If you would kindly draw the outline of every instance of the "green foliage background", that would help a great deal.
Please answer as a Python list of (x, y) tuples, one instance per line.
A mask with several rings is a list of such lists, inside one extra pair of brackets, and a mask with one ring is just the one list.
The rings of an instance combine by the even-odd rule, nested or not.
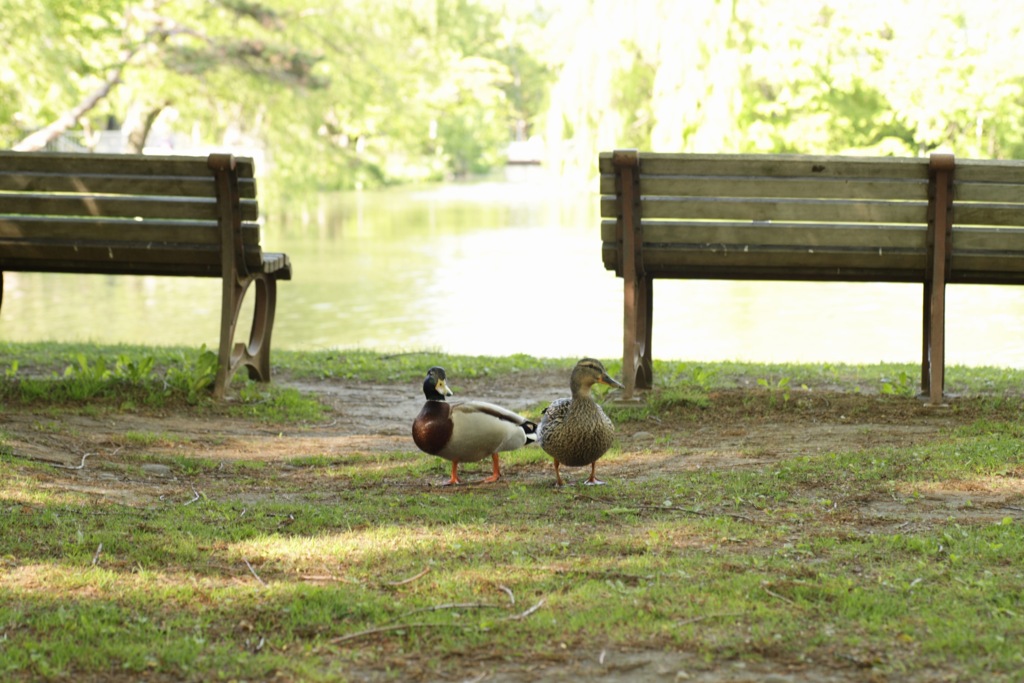
[(27, 136), (69, 115), (66, 132), (88, 146), (111, 124), (130, 130), (150, 116), (183, 147), (226, 146), (258, 149), (269, 177), (290, 187), (337, 190), (485, 172), (501, 165), (510, 140), (543, 140), (546, 163), (567, 173), (592, 173), (596, 151), (625, 145), (662, 151), (850, 153), (917, 155), (941, 148), (969, 158), (1012, 158), (1024, 155), (1024, 14), (1020, 0), (811, 0), (795, 3), (773, 0), (525, 0), (82, 0), (0, 0), (0, 41), (8, 46), (0, 66), (0, 148), (16, 148)]

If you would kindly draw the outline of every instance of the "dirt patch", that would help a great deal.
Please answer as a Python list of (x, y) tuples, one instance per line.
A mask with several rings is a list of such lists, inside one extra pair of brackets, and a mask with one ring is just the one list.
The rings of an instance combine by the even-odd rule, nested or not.
[[(160, 466), (114, 475), (108, 469), (81, 466), (85, 459), (110, 464), (129, 460), (137, 454), (172, 457), (184, 454), (220, 461), (247, 460), (285, 463), (296, 458), (328, 457), (416, 450), (411, 438), (411, 421), (424, 401), (418, 386), (337, 381), (276, 381), (316, 395), (331, 411), (326, 422), (309, 425), (265, 426), (231, 417), (174, 413), (61, 414), (58, 419), (47, 413), (7, 407), (2, 422), (14, 453), (72, 470), (73, 478), (61, 478), (61, 485), (127, 502), (165, 494), (169, 478)], [(683, 406), (619, 428), (618, 440), (621, 452), (603, 459), (599, 467), (604, 479), (633, 479), (701, 468), (761, 468), (792, 457), (929, 443), (983, 413), (990, 419), (1000, 419), (999, 411), (982, 398), (961, 398), (948, 407), (931, 407), (916, 399), (842, 392), (797, 392), (784, 402), (756, 389), (712, 392), (707, 406)], [(525, 413), (566, 394), (563, 377), (556, 373), (531, 373), (512, 382), (484, 379), (463, 382), (458, 397), (488, 400)], [(933, 491), (917, 500), (922, 515), (932, 506), (940, 516), (952, 507), (968, 514), (984, 514), (986, 498), (997, 504), (1020, 493), (948, 492)], [(506, 480), (541, 481), (552, 478), (547, 464), (505, 469)], [(864, 513), (882, 515), (892, 501), (863, 501)], [(1005, 419), (1016, 419), (1014, 403), (1005, 407)], [(463, 465), (471, 480), (480, 466)], [(610, 396), (608, 410), (616, 408)]]
[[(423, 401), (419, 386), (277, 379), (278, 383), (316, 394), (331, 410), (327, 421), (311, 425), (265, 426), (234, 418), (170, 412), (59, 415), (19, 408), (5, 408), (2, 421), (9, 445), (16, 455), (55, 464), (64, 470), (34, 474), (44, 486), (87, 493), (119, 504), (147, 504), (170, 497), (184, 499), (191, 495), (187, 482), (174, 476), (172, 468), (153, 463), (139, 467), (154, 456), (199, 456), (215, 461), (247, 460), (274, 463), (285, 469), (294, 458), (416, 451), (410, 435), (411, 422)], [(699, 469), (765, 468), (794, 457), (929, 443), (978, 418), (1016, 420), (1019, 401), (995, 402), (981, 398), (960, 398), (947, 407), (930, 407), (916, 399), (854, 393), (798, 391), (785, 399), (752, 388), (712, 393), (706, 406), (685, 405), (618, 428), (620, 451), (602, 460), (598, 469), (603, 480), (636, 479)], [(539, 680), (660, 681), (699, 681), (711, 683), (758, 681), (827, 683), (864, 680), (855, 666), (846, 672), (813, 665), (737, 664), (712, 670), (684, 653), (598, 650), (515, 668), (501, 662), (465, 662), (465, 679), (516, 683)], [(976, 490), (937, 487), (915, 492), (911, 507), (902, 498), (861, 498), (845, 503), (856, 508), (842, 512), (852, 526), (868, 532), (878, 526), (919, 528), (941, 523), (953, 514), (966, 521), (995, 521), (1019, 507), (1024, 485)], [(521, 412), (533, 411), (568, 392), (560, 372), (519, 375), (514, 383), (485, 378), (461, 383), (459, 397), (492, 401)], [(544, 483), (554, 479), (547, 462), (505, 468), (505, 481)], [(436, 477), (408, 483), (412, 487), (435, 486), (443, 480), (444, 466), (439, 465)], [(485, 476), (487, 467), (465, 466), (469, 482)]]

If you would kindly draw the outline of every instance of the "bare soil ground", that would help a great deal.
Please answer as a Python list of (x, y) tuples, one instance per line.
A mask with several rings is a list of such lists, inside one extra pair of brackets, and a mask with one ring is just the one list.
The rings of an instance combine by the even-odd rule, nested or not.
[[(15, 454), (61, 465), (68, 469), (37, 475), (49, 486), (88, 492), (113, 502), (144, 504), (165, 496), (186, 496), (185, 484), (160, 466), (119, 470), (82, 465), (84, 455), (108, 463), (127, 459), (135, 449), (148, 454), (190, 454), (216, 460), (237, 459), (283, 461), (298, 457), (415, 450), (410, 434), (411, 420), (423, 403), (419, 385), (369, 384), (336, 380), (303, 381), (275, 380), (316, 394), (334, 413), (325, 423), (283, 428), (265, 427), (235, 418), (177, 413), (70, 415), (8, 407), (1, 420)], [(784, 459), (802, 455), (928, 443), (960, 425), (974, 421), (982, 412), (983, 398), (957, 398), (948, 407), (930, 407), (914, 398), (897, 398), (862, 392), (794, 391), (785, 403), (757, 385), (711, 394), (709, 408), (690, 407), (618, 429), (622, 453), (601, 462), (598, 473), (606, 480), (641, 478), (674, 470), (762, 468)], [(817, 668), (808, 662), (799, 666), (737, 665), (711, 670), (686, 654), (649, 651), (608, 652), (569, 652), (560, 660), (507, 668), (501, 663), (466, 662), (464, 680), (515, 682), (549, 680), (737, 682), (758, 681), (781, 683), (801, 680), (818, 683), (875, 680), (853, 665), (849, 669)], [(877, 529), (879, 523), (926, 525), (945, 521), (952, 512), (980, 523), (1005, 517), (1007, 506), (1021, 506), (1021, 490), (965, 490), (953, 484), (929, 489), (909, 520), (906, 508), (892, 500), (863, 498), (848, 522)], [(539, 373), (519, 376), (513, 384), (487, 379), (461, 382), (459, 397), (484, 399), (521, 411), (567, 394), (563, 375)], [(504, 480), (542, 484), (554, 480), (550, 463), (505, 467)], [(158, 445), (135, 446), (123, 437), (127, 431), (165, 435)], [(986, 417), (1013, 419), (1012, 406), (990, 401), (983, 406)], [(488, 473), (488, 464), (463, 469), (470, 486)], [(955, 680), (935, 671), (903, 679), (908, 681)], [(436, 477), (409, 485), (434, 486), (444, 480), (444, 467), (439, 465)], [(579, 480), (581, 470), (570, 470), (570, 478)]]

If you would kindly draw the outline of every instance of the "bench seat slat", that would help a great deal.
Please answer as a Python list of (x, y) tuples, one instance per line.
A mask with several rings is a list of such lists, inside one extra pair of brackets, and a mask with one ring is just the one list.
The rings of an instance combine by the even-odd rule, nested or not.
[[(129, 197), (85, 194), (81, 195), (51, 195), (20, 193), (0, 193), (0, 222), (8, 215), (20, 214), (68, 216), (180, 219), (201, 220), (216, 220), (218, 213), (216, 198), (181, 198), (172, 191), (169, 197), (135, 196)], [(247, 200), (240, 202), (242, 220), (252, 221), (258, 219), (258, 208), (255, 201)]]
[[(0, 192), (85, 193), (89, 194), (170, 195), (185, 197), (216, 197), (216, 191), (208, 173), (204, 176), (160, 176), (84, 174), (64, 175), (53, 173), (23, 172), (0, 168)], [(244, 199), (256, 199), (255, 179), (239, 179), (239, 196)]]

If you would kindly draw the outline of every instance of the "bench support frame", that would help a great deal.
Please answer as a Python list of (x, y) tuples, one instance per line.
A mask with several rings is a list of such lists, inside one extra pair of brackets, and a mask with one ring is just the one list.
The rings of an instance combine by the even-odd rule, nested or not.
[(651, 389), (653, 374), (651, 347), (651, 333), (653, 313), (653, 279), (647, 276), (642, 257), (643, 232), (641, 218), (639, 180), (639, 153), (635, 150), (618, 150), (613, 155), (613, 163), (616, 174), (616, 192), (621, 197), (620, 210), (616, 224), (617, 238), (623, 245), (619, 276), (624, 278), (623, 366), (622, 370), (625, 389), (624, 398), (631, 399), (635, 389)]
[(922, 364), (921, 389), (933, 406), (943, 404), (945, 355), (945, 288), (949, 278), (951, 261), (953, 180), (955, 165), (953, 154), (932, 154), (929, 163), (929, 180), (928, 233), (927, 237), (928, 257), (923, 289)]
[[(219, 361), (214, 387), (214, 398), (222, 399), (234, 374), (242, 367), (246, 368), (250, 379), (263, 382), (270, 381), (270, 344), (276, 308), (277, 290), (277, 279), (275, 274), (249, 272), (245, 263), (241, 232), (240, 198), (234, 156), (227, 154), (210, 154), (208, 164), (216, 179), (219, 220), (221, 230), (222, 298), (221, 329), (218, 357)], [(251, 286), (254, 294), (254, 312), (248, 343), (234, 343), (239, 317), (245, 297)]]

